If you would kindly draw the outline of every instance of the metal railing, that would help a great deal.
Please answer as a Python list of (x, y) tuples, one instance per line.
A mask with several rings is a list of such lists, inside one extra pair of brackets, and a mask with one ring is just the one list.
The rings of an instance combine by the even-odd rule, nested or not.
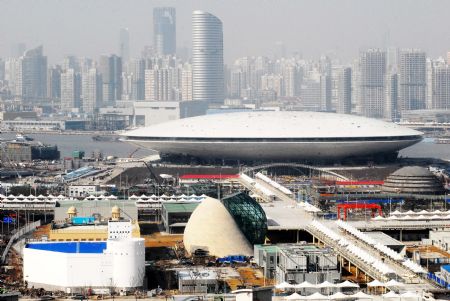
[(373, 220), (369, 222), (364, 221), (356, 222), (350, 222), (354, 227), (360, 230), (391, 229), (393, 228), (398, 230), (409, 229), (422, 229), (443, 228), (450, 228), (450, 222), (447, 220), (438, 221), (440, 220), (421, 221), (417, 220), (405, 221), (396, 220), (390, 221), (375, 221)]
[(317, 231), (311, 227), (308, 226), (306, 229), (308, 232), (330, 247), (342, 257), (346, 258), (349, 261), (354, 265), (358, 267), (367, 275), (382, 282), (386, 282), (390, 279), (379, 272), (370, 265), (366, 263), (357, 257), (352, 255), (347, 249), (342, 247), (326, 236), (319, 231)]
[(27, 224), (18, 230), (11, 236), (9, 241), (3, 252), (2, 256), (1, 257), (1, 264), (4, 264), (8, 253), (14, 242), (18, 240), (23, 236), (34, 230), (41, 225), (41, 221), (37, 219), (37, 221)]

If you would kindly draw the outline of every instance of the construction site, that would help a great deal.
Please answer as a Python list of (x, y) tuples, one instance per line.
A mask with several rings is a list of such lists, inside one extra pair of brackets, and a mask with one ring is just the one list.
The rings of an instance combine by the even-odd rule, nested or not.
[[(160, 298), (182, 295), (212, 295), (223, 294), (235, 299), (231, 291), (270, 286), (282, 299), (293, 292), (305, 297), (318, 293), (332, 299), (334, 294), (343, 293), (350, 299), (359, 292), (378, 298), (391, 291), (399, 296), (411, 291), (443, 297), (447, 292), (446, 267), (450, 260), (446, 232), (449, 216), (444, 191), (447, 179), (444, 169), (419, 167), (381, 167), (328, 168), (296, 164), (278, 164), (250, 167), (244, 170), (223, 166), (182, 166), (136, 162), (118, 163), (107, 180), (107, 184), (85, 185), (80, 182), (96, 174), (66, 184), (66, 188), (42, 195), (26, 194), (1, 194), (0, 201), (3, 217), (2, 244), (5, 256), (1, 277), (3, 291), (19, 290), (23, 296), (34, 297), (51, 295), (60, 298), (76, 295), (110, 298), (128, 295), (142, 298), (152, 296)], [(129, 240), (141, 239), (145, 255), (133, 274), (143, 273), (142, 280), (128, 278), (121, 286), (92, 281), (82, 285), (74, 279), (65, 291), (55, 280), (39, 283), (32, 272), (23, 273), (23, 251), (50, 258), (61, 247), (64, 255), (74, 259), (84, 253), (94, 256), (98, 252), (110, 252), (107, 245), (86, 248), (89, 244), (107, 242), (112, 239)], [(114, 220), (120, 221), (125, 233), (116, 239), (115, 228)], [(80, 252), (71, 250), (71, 243), (79, 244)], [(54, 273), (66, 273), (71, 269), (56, 269)], [(341, 288), (349, 283), (357, 287)], [(400, 283), (392, 286), (394, 280)]]

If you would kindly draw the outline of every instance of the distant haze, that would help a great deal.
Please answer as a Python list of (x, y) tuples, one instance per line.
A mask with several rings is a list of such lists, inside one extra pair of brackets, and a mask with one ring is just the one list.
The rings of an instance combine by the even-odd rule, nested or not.
[(121, 27), (129, 27), (131, 56), (138, 56), (144, 45), (151, 45), (153, 32), (152, 25), (152, 9), (158, 6), (174, 6), (177, 11), (177, 47), (190, 46), (191, 22), (191, 11), (198, 9), (213, 13), (223, 21), (224, 33), (225, 59), (227, 63), (238, 57), (248, 55), (274, 55), (280, 47), (276, 42), (283, 41), (288, 55), (297, 52), (308, 58), (318, 58), (322, 53), (348, 61), (357, 56), (359, 50), (364, 48), (393, 46), (424, 49), (431, 56), (445, 56), (450, 47), (450, 0), (431, 1), (391, 0), (331, 0), (327, 1), (313, 0), (203, 0), (156, 1), (144, 0), (0, 0), (0, 57), (10, 56), (11, 43), (23, 42), (30, 48), (40, 44), (44, 45), (44, 52), (52, 63), (58, 62), (66, 55), (88, 56), (96, 59), (102, 53), (118, 53), (119, 31)]

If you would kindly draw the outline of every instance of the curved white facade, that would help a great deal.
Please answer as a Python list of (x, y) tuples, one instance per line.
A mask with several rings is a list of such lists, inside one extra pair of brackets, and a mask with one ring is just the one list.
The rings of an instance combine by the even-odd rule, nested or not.
[(218, 257), (222, 257), (230, 255), (244, 255), (248, 256), (252, 255), (253, 250), (251, 245), (241, 231), (231, 215), (219, 200), (208, 197), (199, 204), (192, 214), (186, 226), (184, 233), (183, 240), (186, 249), (190, 254), (194, 253), (196, 249), (200, 249), (207, 250), (210, 254)]
[[(28, 282), (28, 287), (43, 288), (50, 290), (59, 290), (77, 292), (87, 288), (112, 288), (119, 290), (139, 287), (143, 285), (145, 262), (145, 250), (144, 239), (138, 238), (110, 240), (104, 242), (51, 242), (33, 243), (26, 245), (23, 251), (24, 281)], [(88, 244), (102, 244), (106, 244), (103, 250), (96, 247), (94, 251)], [(63, 245), (70, 245), (74, 248), (69, 248)], [(59, 245), (53, 248), (52, 245)], [(74, 246), (73, 244), (83, 244)]]
[(112, 273), (114, 284), (117, 287), (130, 288), (142, 286), (143, 280), (145, 273), (145, 248), (144, 239), (140, 239), (138, 241), (127, 239), (117, 239), (113, 240), (108, 240), (108, 248), (106, 253), (109, 253), (112, 259), (112, 265), (113, 269)]
[(201, 11), (194, 11), (192, 15), (192, 66), (193, 100), (212, 102), (223, 102), (224, 98), (223, 45), (223, 33), (221, 20), (209, 13)]
[(353, 157), (360, 157), (378, 154), (391, 154), (418, 142), (422, 139), (422, 133), (387, 122), (358, 116), (328, 113), (282, 111), (280, 112), (255, 112), (231, 113), (216, 115), (209, 115), (183, 119), (134, 130), (124, 134), (125, 140), (149, 149), (155, 150), (163, 154), (185, 154), (197, 157), (224, 159), (265, 160), (335, 159)]

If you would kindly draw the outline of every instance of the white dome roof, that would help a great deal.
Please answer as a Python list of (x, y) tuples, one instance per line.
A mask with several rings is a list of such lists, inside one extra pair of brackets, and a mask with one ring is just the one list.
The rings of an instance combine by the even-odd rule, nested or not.
[(232, 255), (244, 255), (249, 256), (253, 254), (252, 247), (230, 214), (224, 206), (219, 200), (208, 197), (194, 210), (186, 226), (184, 233), (184, 244), (187, 251), (191, 253), (198, 249), (208, 250), (210, 255), (221, 257)]
[(343, 137), (367, 137), (412, 136), (421, 135), (421, 132), (399, 126), (393, 123), (358, 116), (332, 113), (294, 111), (254, 111), (252, 112), (243, 112), (207, 115), (176, 120), (134, 130), (123, 134), (129, 138), (136, 137), (168, 137), (191, 138), (316, 138)]

